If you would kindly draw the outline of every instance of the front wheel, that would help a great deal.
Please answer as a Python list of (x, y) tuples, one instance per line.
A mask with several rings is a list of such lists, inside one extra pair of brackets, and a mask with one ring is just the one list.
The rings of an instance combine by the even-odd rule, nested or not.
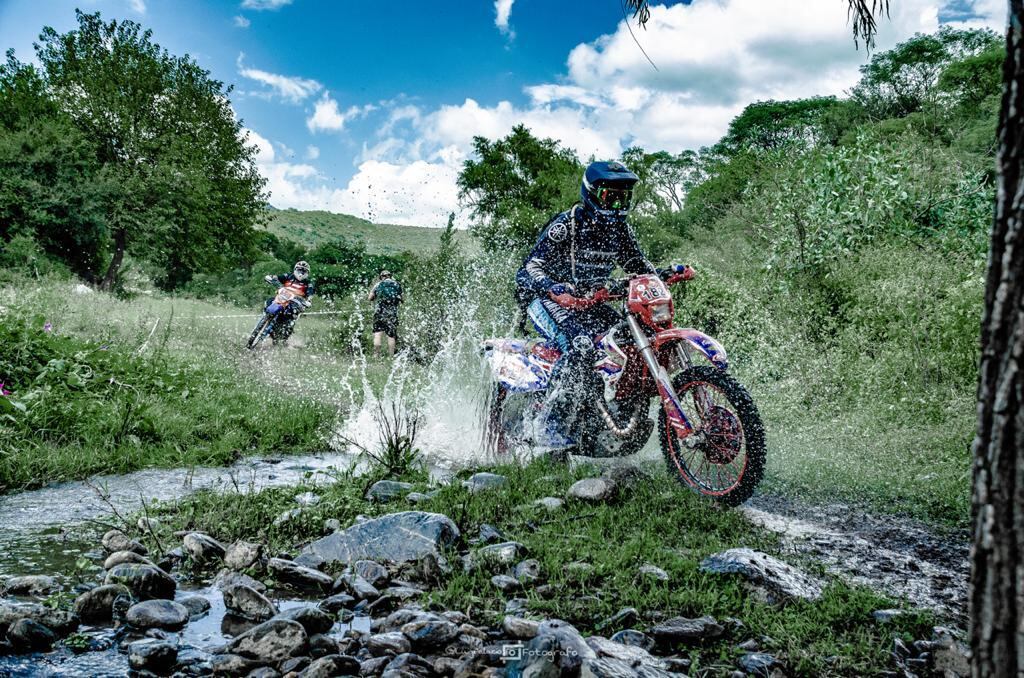
[(764, 428), (755, 404), (746, 389), (730, 375), (715, 367), (699, 366), (685, 370), (673, 377), (673, 386), (694, 432), (682, 439), (673, 432), (663, 408), (659, 417), (659, 433), (669, 472), (693, 490), (727, 505), (736, 506), (750, 498), (763, 476), (766, 457)]
[(247, 348), (252, 351), (266, 335), (266, 328), (268, 323), (272, 321), (273, 316), (269, 313), (265, 313), (258, 322), (251, 334), (247, 342)]

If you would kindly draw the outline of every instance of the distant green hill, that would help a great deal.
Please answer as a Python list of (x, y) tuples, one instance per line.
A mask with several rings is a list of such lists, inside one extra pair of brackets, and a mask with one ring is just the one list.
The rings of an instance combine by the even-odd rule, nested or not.
[[(376, 224), (356, 216), (320, 211), (302, 211), (291, 209), (282, 210), (272, 209), (267, 212), (268, 221), (265, 227), (270, 233), (313, 247), (321, 243), (341, 238), (348, 240), (361, 240), (371, 254), (396, 254), (404, 251), (421, 252), (438, 248), (441, 230), (436, 228), (383, 224)], [(456, 240), (469, 249), (476, 245), (467, 231), (456, 231)]]

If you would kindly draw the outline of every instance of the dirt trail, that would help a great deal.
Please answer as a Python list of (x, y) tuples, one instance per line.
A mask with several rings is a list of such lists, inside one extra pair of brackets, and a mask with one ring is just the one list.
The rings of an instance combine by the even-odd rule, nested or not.
[(942, 530), (904, 516), (876, 514), (856, 505), (840, 504), (813, 505), (782, 497), (766, 495), (756, 497), (741, 509), (753, 523), (778, 533), (785, 550), (825, 563), (829, 571), (853, 583), (862, 584), (897, 598), (905, 598), (915, 606), (936, 611), (963, 628), (967, 619), (967, 598), (969, 535), (965, 530)]

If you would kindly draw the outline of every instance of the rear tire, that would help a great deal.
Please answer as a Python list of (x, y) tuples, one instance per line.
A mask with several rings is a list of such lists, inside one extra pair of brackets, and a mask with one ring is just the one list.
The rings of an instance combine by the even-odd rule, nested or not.
[[(718, 416), (738, 419), (745, 461), (734, 484), (730, 487), (716, 488), (703, 481), (697, 472), (709, 463), (714, 467), (724, 468), (732, 463), (739, 454), (731, 448), (735, 441), (729, 440), (726, 448), (706, 442), (701, 443), (702, 449), (688, 450), (670, 428), (663, 408), (659, 416), (659, 437), (669, 472), (694, 491), (729, 506), (737, 506), (749, 499), (762, 479), (766, 460), (766, 448), (763, 424), (752, 398), (745, 388), (730, 375), (716, 367), (700, 366), (686, 369), (673, 377), (673, 386), (692, 425), (701, 425), (693, 399), (687, 396), (696, 386), (703, 384), (724, 396), (730, 408), (718, 407)], [(734, 455), (728, 462), (722, 463), (722, 456)]]
[(246, 345), (249, 350), (253, 350), (265, 336), (264, 330), (267, 324), (273, 318), (269, 313), (265, 313), (261, 319), (260, 319), (250, 335)]

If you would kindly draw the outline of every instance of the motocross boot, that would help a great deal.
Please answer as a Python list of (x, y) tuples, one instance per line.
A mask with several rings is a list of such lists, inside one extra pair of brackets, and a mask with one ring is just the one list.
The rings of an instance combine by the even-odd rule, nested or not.
[(574, 349), (565, 355), (553, 371), (544, 403), (540, 412), (541, 434), (537, 437), (541, 445), (550, 449), (553, 455), (556, 451), (562, 451), (563, 456), (578, 444), (572, 433), (576, 426), (576, 420), (585, 406), (592, 381), (597, 378), (593, 370), (594, 357), (593, 343), (586, 337), (577, 337), (572, 344)]

